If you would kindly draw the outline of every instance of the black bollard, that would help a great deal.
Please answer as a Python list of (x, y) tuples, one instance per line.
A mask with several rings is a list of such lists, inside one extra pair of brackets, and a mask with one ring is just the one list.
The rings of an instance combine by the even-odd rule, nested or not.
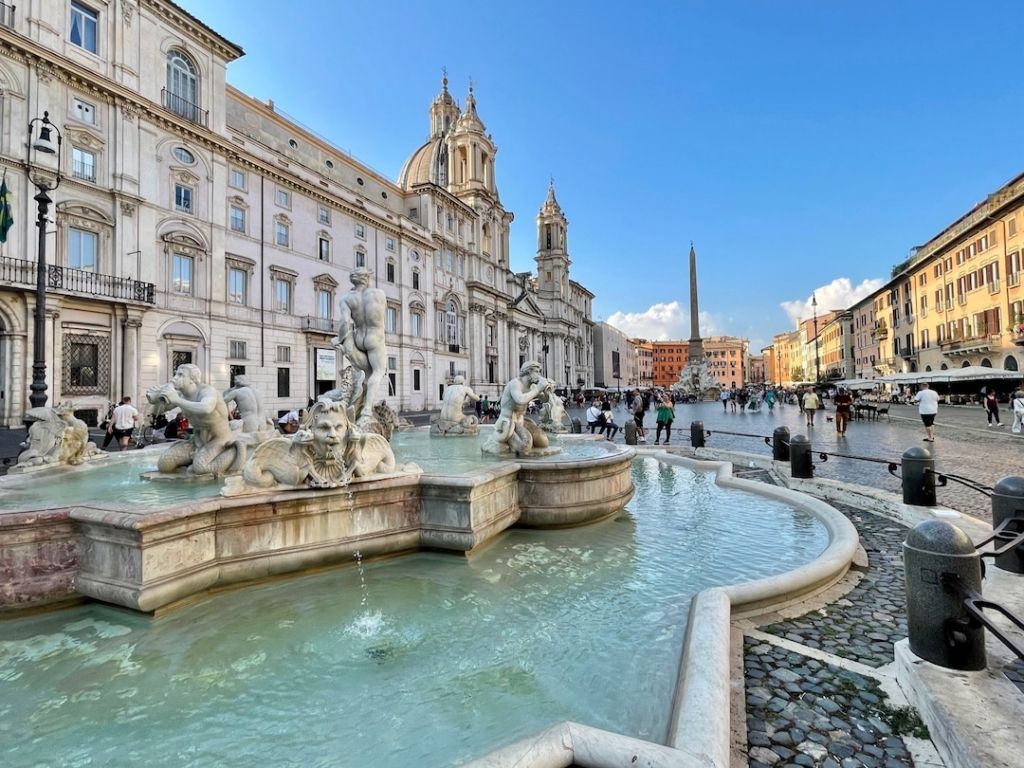
[(777, 461), (790, 461), (790, 431), (786, 426), (776, 427), (773, 433), (772, 443), (773, 459)]
[(624, 428), (624, 441), (626, 445), (637, 445), (638, 441), (637, 425), (634, 420), (630, 419), (626, 421)]
[(705, 447), (705, 443), (704, 426), (702, 421), (692, 421), (690, 428), (691, 447), (695, 448)]
[(811, 453), (811, 443), (808, 437), (799, 434), (792, 437), (789, 442), (790, 450), (791, 474), (793, 478), (809, 479), (813, 477), (813, 463)]
[(582, 425), (580, 419), (574, 417), (571, 421), (571, 430), (573, 434), (582, 434)]
[(936, 506), (935, 460), (930, 451), (921, 447), (913, 447), (906, 450), (902, 456), (902, 482), (903, 502), (910, 505), (925, 506)]
[[(992, 497), (992, 519), (993, 529), (998, 528), (1005, 523), (1005, 528), (997, 534), (994, 543), (996, 550), (1007, 545), (1024, 531), (1024, 477), (1016, 476), (1008, 476), (998, 481), (993, 488)], [(1024, 543), (1019, 545), (994, 559), (995, 566), (1003, 570), (1019, 574), (1024, 573)]]
[(982, 587), (981, 559), (971, 539), (960, 529), (946, 521), (937, 519), (923, 521), (910, 531), (903, 546), (909, 645), (914, 654), (932, 663), (956, 670), (982, 670), (986, 665), (984, 630), (979, 622), (974, 621), (965, 607), (963, 596), (952, 585), (953, 580), (980, 595)]

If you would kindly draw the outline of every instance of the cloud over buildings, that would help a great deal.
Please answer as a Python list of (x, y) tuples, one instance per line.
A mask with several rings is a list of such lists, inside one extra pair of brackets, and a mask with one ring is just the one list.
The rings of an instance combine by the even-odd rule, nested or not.
[[(626, 312), (618, 311), (609, 316), (606, 322), (620, 330), (628, 336), (661, 341), (677, 339), (688, 339), (690, 334), (689, 309), (677, 301), (653, 304), (644, 312)], [(700, 311), (701, 336), (721, 335), (720, 324), (714, 316)]]
[(781, 302), (781, 306), (791, 321), (791, 327), (796, 328), (801, 320), (813, 317), (812, 294), (817, 300), (817, 310), (819, 314), (824, 314), (831, 310), (843, 310), (849, 308), (864, 297), (877, 290), (885, 284), (886, 280), (880, 278), (866, 279), (854, 287), (849, 278), (841, 277), (826, 285), (817, 288), (804, 299)]

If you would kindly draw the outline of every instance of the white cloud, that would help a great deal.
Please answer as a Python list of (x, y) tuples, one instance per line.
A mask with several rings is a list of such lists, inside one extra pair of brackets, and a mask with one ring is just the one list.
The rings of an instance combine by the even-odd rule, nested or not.
[[(690, 334), (689, 319), (689, 310), (684, 308), (678, 301), (651, 305), (645, 312), (626, 312), (618, 311), (609, 316), (606, 322), (629, 336), (661, 341), (688, 339)], [(704, 312), (700, 312), (701, 336), (720, 335), (719, 324), (714, 316)]]
[[(827, 285), (816, 288), (813, 293), (817, 300), (817, 310), (820, 315), (832, 310), (841, 310), (849, 308), (862, 298), (875, 291), (885, 284), (886, 280), (879, 278), (863, 280), (859, 285), (853, 286), (850, 278), (842, 277), (834, 280)], [(808, 295), (805, 299), (781, 302), (781, 306), (789, 318), (794, 328), (798, 327), (799, 321), (813, 316), (814, 310), (811, 301), (813, 295)]]

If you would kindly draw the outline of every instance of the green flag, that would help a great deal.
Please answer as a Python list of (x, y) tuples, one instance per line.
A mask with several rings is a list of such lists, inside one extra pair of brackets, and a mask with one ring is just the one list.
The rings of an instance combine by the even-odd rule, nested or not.
[(0, 243), (5, 243), (7, 239), (7, 234), (14, 222), (9, 199), (9, 191), (6, 182), (6, 170), (0, 185)]

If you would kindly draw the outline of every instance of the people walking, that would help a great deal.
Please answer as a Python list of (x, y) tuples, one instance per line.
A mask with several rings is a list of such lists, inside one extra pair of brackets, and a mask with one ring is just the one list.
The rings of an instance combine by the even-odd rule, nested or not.
[(845, 436), (847, 428), (851, 418), (852, 412), (853, 399), (848, 390), (840, 386), (833, 400), (836, 407), (835, 420), (837, 435), (841, 436)]
[(998, 398), (995, 389), (991, 387), (987, 389), (984, 401), (984, 405), (987, 415), (987, 427), (991, 428), (993, 424), (997, 427), (1002, 427), (1003, 425), (1000, 420), (998, 402)]
[(129, 440), (134, 429), (139, 424), (139, 411), (132, 405), (130, 396), (124, 396), (120, 405), (113, 410), (112, 430), (121, 451), (127, 450)]
[(730, 395), (728, 390), (723, 389), (720, 394), (720, 400), (722, 404), (723, 408), (723, 412), (727, 412), (728, 408), (728, 403)]
[(934, 390), (930, 390), (929, 383), (925, 382), (920, 385), (920, 389), (916, 394), (915, 399), (918, 404), (919, 414), (926, 430), (926, 436), (923, 440), (929, 442), (934, 442), (934, 422), (938, 409), (938, 395)]
[(656, 436), (655, 445), (659, 445), (663, 428), (665, 431), (665, 440), (664, 445), (669, 445), (670, 443), (672, 424), (674, 420), (674, 408), (671, 398), (666, 394), (661, 400), (658, 406), (656, 417)]
[(1015, 434), (1020, 434), (1024, 425), (1024, 391), (1018, 390), (1013, 394), (1012, 409), (1014, 417), (1014, 421), (1011, 430)]
[(816, 411), (820, 408), (821, 403), (816, 392), (813, 388), (808, 388), (803, 397), (802, 402), (807, 421), (807, 426), (813, 427), (814, 425)]

